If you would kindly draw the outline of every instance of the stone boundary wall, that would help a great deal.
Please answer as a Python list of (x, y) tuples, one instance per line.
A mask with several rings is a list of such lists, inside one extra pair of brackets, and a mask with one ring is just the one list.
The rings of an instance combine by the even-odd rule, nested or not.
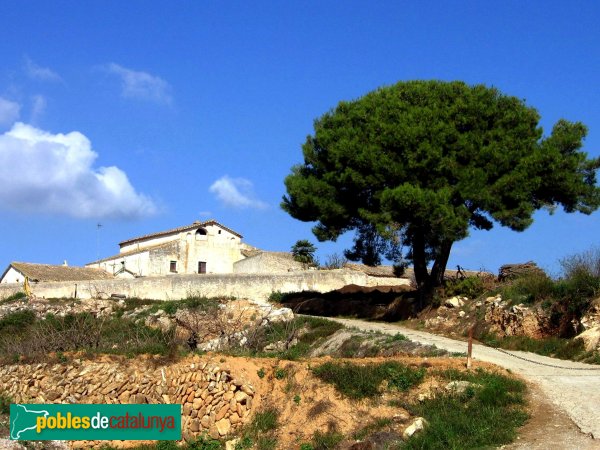
[[(66, 364), (45, 363), (26, 365), (11, 365), (0, 367), (0, 390), (11, 397), (15, 403), (84, 403), (88, 404), (169, 403), (182, 405), (182, 437), (187, 441), (205, 433), (217, 439), (232, 434), (248, 421), (252, 410), (255, 391), (251, 384), (234, 377), (230, 370), (221, 368), (213, 362), (205, 362), (197, 355), (185, 361), (168, 366), (158, 366), (149, 361), (130, 360), (101, 362), (74, 360)], [(106, 445), (109, 441), (75, 441), (72, 448), (95, 448)], [(111, 444), (117, 446), (120, 441), (116, 441)]]
[[(144, 277), (133, 279), (96, 280), (90, 281), (48, 282), (32, 283), (31, 287), (34, 296), (46, 298), (71, 298), (76, 297), (82, 299), (109, 297), (113, 294), (150, 299), (169, 300), (185, 298), (190, 295), (197, 295), (209, 297), (229, 297), (244, 298), (260, 301), (266, 301), (272, 292), (291, 292), (308, 291), (327, 292), (351, 284), (362, 286), (391, 285), (402, 285), (409, 284), (409, 280), (400, 278), (389, 278), (381, 279), (369, 276), (361, 272), (340, 269), (328, 271), (309, 270), (282, 274), (226, 274), (210, 275), (186, 274), (155, 277)], [(0, 286), (0, 300), (22, 289), (22, 285), (5, 284)]]

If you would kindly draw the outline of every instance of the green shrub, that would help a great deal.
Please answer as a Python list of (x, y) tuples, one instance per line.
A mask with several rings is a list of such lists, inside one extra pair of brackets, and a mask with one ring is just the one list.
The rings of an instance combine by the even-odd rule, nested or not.
[(22, 310), (8, 313), (0, 319), (0, 333), (5, 334), (21, 331), (26, 327), (33, 324), (36, 320), (35, 313), (31, 310)]
[(349, 363), (327, 362), (313, 369), (313, 373), (323, 381), (334, 385), (338, 391), (350, 398), (356, 399), (369, 398), (379, 395), (382, 382), (386, 379), (389, 388), (404, 391), (418, 384), (423, 380), (425, 373), (425, 368), (414, 369), (394, 361), (377, 364), (358, 365)]
[(0, 304), (5, 304), (14, 302), (20, 300), (27, 299), (27, 295), (23, 292), (19, 291), (1, 300), (0, 299)]
[(556, 286), (554, 281), (546, 275), (542, 273), (532, 273), (518, 277), (509, 284), (500, 290), (502, 298), (514, 304), (520, 303), (531, 304), (536, 303), (556, 296)]
[(463, 279), (452, 279), (446, 281), (445, 292), (446, 296), (465, 296), (471, 298), (476, 298), (483, 294), (485, 290), (485, 286), (483, 280), (479, 277), (471, 276)]
[(269, 302), (278, 304), (283, 303), (283, 301), (286, 296), (286, 294), (278, 291), (273, 291), (269, 296), (268, 300)]
[(14, 402), (12, 398), (7, 394), (3, 392), (0, 392), (0, 413), (3, 414), (9, 414), (10, 412), (10, 404)]

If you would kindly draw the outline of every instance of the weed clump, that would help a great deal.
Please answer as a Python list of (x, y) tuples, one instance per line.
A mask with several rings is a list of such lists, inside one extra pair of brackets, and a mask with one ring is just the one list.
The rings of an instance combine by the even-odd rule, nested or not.
[(313, 373), (323, 381), (334, 385), (339, 392), (352, 399), (372, 398), (379, 395), (382, 382), (387, 381), (388, 388), (402, 391), (406, 391), (422, 382), (426, 372), (426, 368), (413, 368), (394, 361), (377, 364), (358, 365), (349, 363), (327, 362), (313, 369)]

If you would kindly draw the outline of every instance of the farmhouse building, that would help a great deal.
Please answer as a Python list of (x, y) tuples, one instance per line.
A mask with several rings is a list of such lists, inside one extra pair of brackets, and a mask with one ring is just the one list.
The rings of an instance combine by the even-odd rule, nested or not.
[(11, 262), (0, 279), (0, 284), (15, 283), (23, 283), (27, 277), (32, 282), (74, 281), (113, 279), (112, 275), (104, 271), (93, 268), (72, 267), (64, 265), (55, 265), (15, 262)]
[(157, 276), (173, 274), (213, 274), (234, 273), (234, 263), (243, 259), (248, 255), (260, 252), (256, 249), (242, 242), (242, 235), (213, 220), (202, 222), (198, 221), (188, 225), (127, 240), (119, 243), (120, 253), (85, 265), (89, 268), (102, 269), (118, 278), (130, 278), (144, 276)]

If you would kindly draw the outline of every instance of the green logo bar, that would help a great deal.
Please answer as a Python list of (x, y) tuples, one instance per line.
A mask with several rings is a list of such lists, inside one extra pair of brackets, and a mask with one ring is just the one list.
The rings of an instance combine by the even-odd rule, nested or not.
[(101, 404), (10, 404), (10, 438), (14, 440), (181, 440), (181, 404), (119, 404), (115, 405)]

